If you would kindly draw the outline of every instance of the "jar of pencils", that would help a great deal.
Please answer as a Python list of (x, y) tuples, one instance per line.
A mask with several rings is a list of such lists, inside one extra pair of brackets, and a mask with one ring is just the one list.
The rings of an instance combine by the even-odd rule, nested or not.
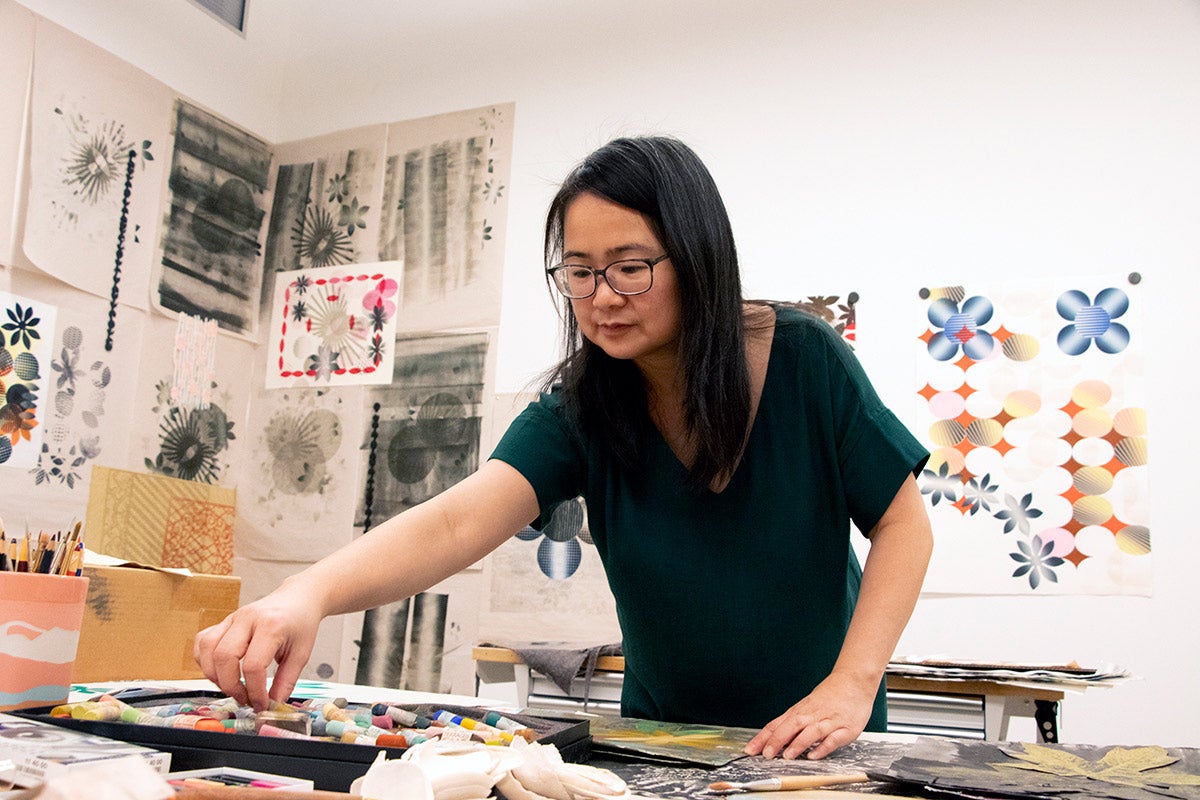
[(67, 699), (87, 596), (88, 579), (83, 577), (33, 572), (0, 571), (0, 711), (62, 703)]

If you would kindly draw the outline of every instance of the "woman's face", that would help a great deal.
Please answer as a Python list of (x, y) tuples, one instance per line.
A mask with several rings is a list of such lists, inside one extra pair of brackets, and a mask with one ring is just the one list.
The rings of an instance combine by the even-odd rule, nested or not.
[[(669, 258), (653, 266), (653, 286), (647, 293), (629, 296), (616, 294), (604, 279), (600, 279), (595, 293), (589, 298), (570, 300), (582, 335), (613, 358), (634, 360), (643, 371), (658, 368), (675, 368), (681, 319), (681, 305), (674, 267)], [(646, 218), (640, 213), (594, 194), (584, 193), (571, 202), (565, 213), (563, 233), (563, 260), (601, 270), (612, 262), (624, 259), (655, 259), (665, 252)]]

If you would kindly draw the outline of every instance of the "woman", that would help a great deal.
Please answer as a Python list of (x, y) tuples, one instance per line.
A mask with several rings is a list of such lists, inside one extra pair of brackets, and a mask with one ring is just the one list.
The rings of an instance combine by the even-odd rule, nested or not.
[[(863, 732), (884, 727), (883, 672), (918, 596), (931, 547), (929, 526), (913, 476), (928, 458), (924, 450), (880, 402), (845, 344), (824, 324), (791, 310), (744, 301), (728, 216), (710, 175), (693, 151), (672, 138), (617, 139), (591, 155), (569, 175), (551, 205), (546, 230), (547, 277), (566, 300), (566, 356), (547, 383), (556, 386), (518, 416), (487, 463), (460, 484), (384, 523), (197, 637), (196, 655), (207, 676), (240, 701), (265, 705), (267, 669), (278, 661), (270, 696), (287, 697), (310, 653), (318, 624), (327, 615), (374, 607), (417, 593), (481, 558), (532, 520), (545, 519), (556, 504), (582, 493), (587, 502), (590, 528), (616, 599), (626, 661), (622, 708), (625, 716), (761, 727), (746, 752), (819, 759)], [(872, 539), (865, 569), (861, 571), (848, 541), (851, 520)]]

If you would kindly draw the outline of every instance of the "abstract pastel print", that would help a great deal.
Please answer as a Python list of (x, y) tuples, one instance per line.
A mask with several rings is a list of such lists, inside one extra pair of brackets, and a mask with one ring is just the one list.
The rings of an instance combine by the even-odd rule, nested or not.
[(1124, 281), (1110, 280), (1089, 284), (983, 288), (952, 287), (922, 291), (927, 327), (921, 335), (921, 429), (932, 455), (918, 482), (932, 512), (937, 545), (925, 591), (953, 593), (1080, 594), (1149, 594), (1150, 552), (1147, 415), (1144, 405), (1135, 275)]

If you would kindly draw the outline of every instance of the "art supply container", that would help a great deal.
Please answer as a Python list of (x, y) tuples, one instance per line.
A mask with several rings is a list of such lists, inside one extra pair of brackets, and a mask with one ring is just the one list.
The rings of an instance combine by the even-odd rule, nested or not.
[(67, 701), (87, 595), (88, 579), (83, 577), (63, 576), (34, 573), (0, 572), (0, 711), (62, 703)]

